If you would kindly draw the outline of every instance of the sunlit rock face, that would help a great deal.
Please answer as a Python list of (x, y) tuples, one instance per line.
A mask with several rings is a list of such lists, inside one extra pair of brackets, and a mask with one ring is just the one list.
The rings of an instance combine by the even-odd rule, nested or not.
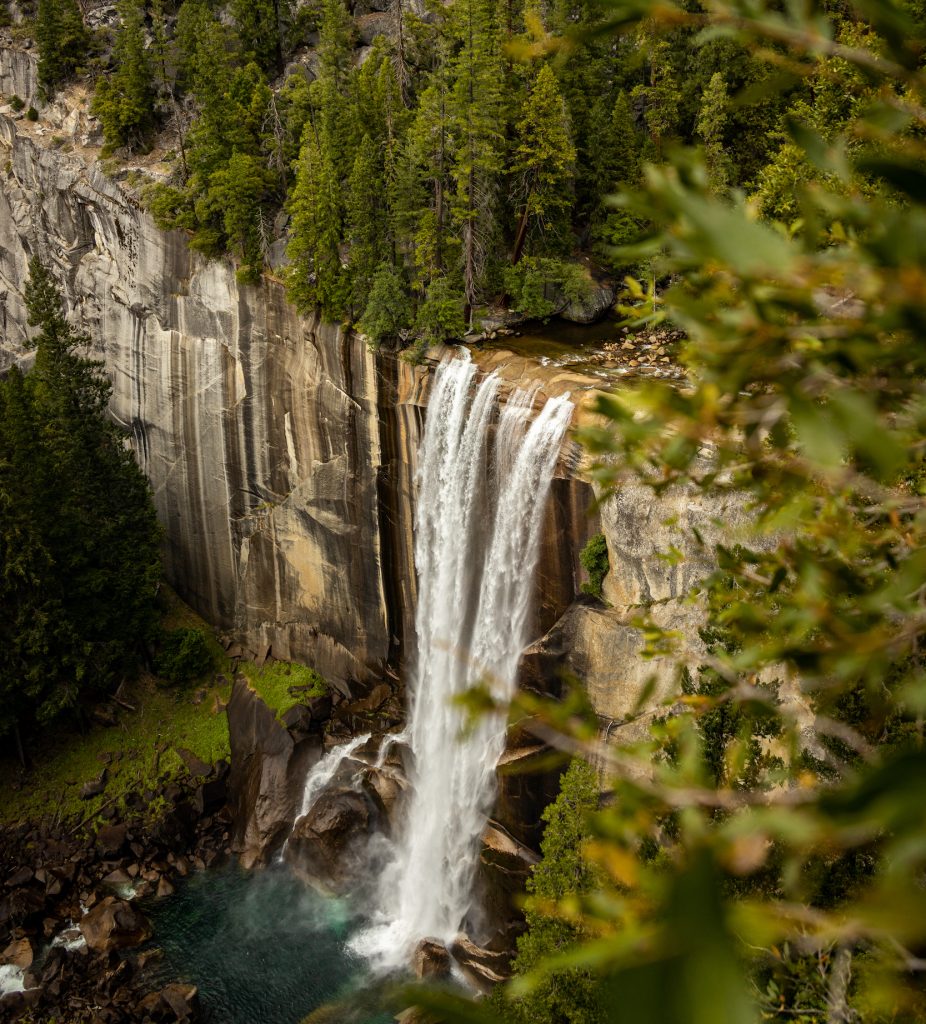
[[(82, 321), (113, 382), (112, 414), (127, 430), (150, 484), (165, 533), (165, 571), (182, 595), (213, 623), (244, 638), (253, 650), (272, 648), (275, 657), (305, 660), (333, 679), (364, 679), (380, 673), (394, 643), (384, 585), (380, 515), (381, 427), (374, 359), (360, 339), (296, 314), (279, 284), (269, 281), (256, 288), (239, 286), (228, 261), (207, 262), (189, 252), (184, 234), (160, 232), (128, 195), (78, 152), (51, 145), (29, 125), (0, 115), (0, 163), (7, 166), (0, 190), (0, 322), (4, 366), (22, 355), (27, 320), (22, 298), (30, 255), (36, 254), (52, 266), (71, 311)], [(391, 558), (391, 588), (410, 572), (401, 558)]]
[[(413, 551), (417, 457), (433, 377), (433, 362), (415, 368), (388, 351), (373, 356), (360, 337), (295, 313), (278, 282), (267, 278), (257, 287), (240, 286), (230, 261), (209, 262), (190, 252), (185, 234), (157, 230), (127, 183), (110, 180), (99, 166), (95, 125), (79, 88), (43, 110), (38, 124), (0, 107), (0, 369), (25, 356), (26, 316), (22, 296), (31, 254), (50, 263), (73, 314), (81, 319), (113, 382), (112, 413), (124, 425), (152, 488), (164, 535), (166, 577), (198, 611), (255, 653), (309, 662), (345, 693), (381, 677), (387, 666), (401, 670), (413, 645), (416, 587)], [(582, 479), (575, 444), (565, 443), (544, 516), (529, 636), (546, 637), (546, 676), (565, 667), (585, 679), (601, 715), (614, 718), (632, 707), (644, 679), (661, 665), (640, 662), (640, 635), (630, 624), (635, 604), (678, 597), (709, 565), (705, 554), (690, 543), (684, 563), (673, 566), (657, 557), (681, 536), (664, 522), (672, 516), (710, 530), (711, 517), (735, 518), (727, 508), (700, 508), (685, 493), (655, 501), (647, 492), (629, 487), (594, 512), (592, 488)], [(481, 372), (498, 371), (502, 401), (513, 388), (541, 387), (536, 402), (569, 391), (582, 420), (595, 382), (510, 352), (473, 353)], [(598, 528), (606, 534), (613, 568), (604, 585), (611, 610), (572, 604), (582, 579), (577, 553)], [(0, 47), (0, 92), (30, 99), (35, 89), (35, 54)], [(697, 640), (692, 611), (670, 602), (660, 614)]]

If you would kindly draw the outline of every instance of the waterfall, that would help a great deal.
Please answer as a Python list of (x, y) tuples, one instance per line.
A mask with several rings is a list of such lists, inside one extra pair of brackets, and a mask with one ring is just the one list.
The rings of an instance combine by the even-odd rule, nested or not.
[(558, 453), (574, 407), (566, 398), (552, 398), (530, 419), (535, 392), (515, 392), (501, 411), (492, 446), (489, 425), (497, 406), (499, 380), (494, 373), (477, 382), (476, 367), (467, 358), (445, 361), (437, 370), (420, 452), (415, 544), (419, 589), (416, 617), (417, 665), (411, 684), (407, 735), (411, 789), (404, 828), (382, 877), (379, 913), (373, 926), (354, 940), (355, 948), (383, 967), (406, 965), (412, 947), (422, 937), (434, 937), (448, 943), (459, 933), (471, 909), (480, 840), (495, 793), (495, 770), (505, 744), (506, 722), (503, 712), (483, 716), (465, 732), (466, 716), (454, 699), (481, 682), (504, 705), (512, 697), (519, 658), (527, 641), (528, 613), (544, 512)]

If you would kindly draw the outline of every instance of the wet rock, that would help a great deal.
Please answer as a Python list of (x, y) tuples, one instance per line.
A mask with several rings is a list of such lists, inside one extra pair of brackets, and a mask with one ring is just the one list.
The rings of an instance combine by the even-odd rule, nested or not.
[(156, 896), (159, 898), (163, 898), (174, 894), (175, 888), (167, 878), (161, 877), (157, 885)]
[(12, 888), (16, 888), (25, 884), (32, 880), (34, 876), (31, 868), (24, 866), (13, 872), (6, 880), (7, 887)]
[(160, 996), (162, 1003), (166, 1005), (173, 1014), (175, 1019), (179, 1021), (188, 1019), (194, 1015), (197, 1002), (197, 987), (190, 985), (175, 983), (167, 986), (161, 991)]
[(11, 965), (24, 970), (32, 966), (34, 955), (34, 951), (28, 938), (21, 938), (10, 943), (0, 955), (0, 964)]
[(466, 975), (473, 982), (483, 991), (489, 991), (510, 976), (510, 955), (506, 952), (493, 951), (476, 945), (465, 935), (460, 935), (451, 945), (450, 950), (453, 957)]
[(296, 810), (297, 787), (291, 784), (291, 776), (302, 779), (308, 763), (298, 757), (293, 737), (272, 711), (249, 686), (240, 675), (235, 681), (227, 711), (232, 762), (232, 767), (228, 782), (228, 801), (235, 825), (232, 844), (246, 868), (262, 861), (270, 850), (289, 832)]
[(596, 283), (582, 299), (568, 304), (558, 314), (561, 318), (575, 323), (590, 324), (602, 319), (615, 302), (616, 292), (611, 285), (603, 283)]
[(206, 781), (197, 788), (194, 797), (194, 805), (200, 817), (211, 814), (225, 806), (227, 798), (227, 784), (225, 778), (217, 778)]
[(451, 969), (451, 956), (446, 946), (438, 940), (433, 938), (423, 938), (417, 945), (413, 953), (412, 964), (416, 977), (421, 980), (437, 980), (449, 977)]
[(361, 865), (359, 854), (365, 847), (366, 838), (373, 829), (376, 817), (366, 796), (351, 789), (342, 787), (328, 790), (320, 796), (308, 814), (297, 822), (287, 846), (287, 858), (297, 870), (335, 889), (344, 889)]
[(105, 953), (115, 949), (128, 948), (139, 945), (151, 936), (151, 929), (147, 920), (141, 912), (130, 903), (110, 896), (101, 901), (80, 920), (79, 927), (90, 949), (96, 952)]
[(211, 766), (207, 764), (200, 759), (191, 751), (185, 748), (177, 748), (177, 753), (187, 768), (191, 776), (204, 778), (210, 774), (211, 770)]
[(104, 885), (111, 886), (119, 886), (131, 884), (132, 878), (127, 871), (121, 868), (116, 868), (103, 877), (101, 881)]

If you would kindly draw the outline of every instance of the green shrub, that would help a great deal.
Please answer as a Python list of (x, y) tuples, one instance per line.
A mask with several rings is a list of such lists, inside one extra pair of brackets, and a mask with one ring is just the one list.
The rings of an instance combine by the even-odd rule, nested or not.
[(426, 341), (435, 344), (462, 338), (466, 330), (464, 311), (465, 300), (462, 292), (447, 278), (437, 278), (429, 287), (424, 301), (419, 308), (416, 327)]
[(401, 277), (394, 267), (383, 262), (374, 274), (367, 304), (358, 326), (360, 331), (368, 337), (371, 348), (377, 349), (384, 339), (399, 337), (400, 333), (409, 327), (411, 320), (411, 306)]
[(24, 101), (17, 95), (14, 94), (10, 100), (10, 106), (17, 112), (22, 111), (25, 105)]
[(581, 585), (582, 592), (600, 599), (602, 595), (602, 587), (603, 581), (610, 568), (607, 546), (605, 538), (601, 532), (591, 537), (584, 547), (580, 554), (580, 563), (589, 575), (589, 581)]
[(513, 309), (533, 319), (541, 319), (551, 316), (567, 305), (584, 300), (589, 294), (591, 283), (583, 268), (577, 263), (546, 257), (525, 257), (516, 265), (507, 269), (504, 276), (505, 287), (511, 297)]
[(33, 122), (37, 121), (39, 116), (38, 112), (34, 106), (30, 106), (26, 113), (26, 116), (28, 120)]
[(213, 659), (209, 650), (207, 637), (201, 629), (182, 627), (165, 633), (155, 667), (159, 675), (173, 683), (182, 683), (203, 675), (213, 667)]

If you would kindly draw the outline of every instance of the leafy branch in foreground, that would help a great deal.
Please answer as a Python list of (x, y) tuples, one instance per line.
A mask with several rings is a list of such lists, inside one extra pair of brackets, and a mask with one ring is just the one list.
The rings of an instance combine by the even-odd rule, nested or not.
[[(516, 999), (563, 970), (592, 972), (606, 1019), (619, 1022), (874, 1021), (926, 1019), (926, 851), (923, 640), (926, 633), (926, 483), (923, 434), (926, 423), (926, 173), (923, 23), (905, 7), (859, 0), (850, 25), (836, 25), (827, 6), (713, 3), (709, 14), (643, 1), (613, 4), (612, 27), (630, 28), (646, 17), (653, 34), (698, 22), (704, 36), (731, 36), (794, 80), (808, 75), (857, 99), (842, 130), (824, 135), (797, 110), (783, 121), (804, 169), (793, 189), (796, 213), (779, 222), (762, 221), (739, 193), (719, 198), (697, 152), (667, 149), (667, 163), (647, 166), (640, 192), (618, 196), (618, 207), (653, 227), (652, 234), (621, 254), (626, 263), (650, 258), (666, 288), (657, 313), (685, 330), (686, 385), (649, 384), (599, 400), (600, 424), (583, 432), (603, 495), (633, 476), (659, 493), (678, 487), (693, 496), (737, 496), (753, 520), (748, 542), (717, 547), (715, 572), (692, 595), (704, 614), (705, 653), (693, 660), (678, 653), (677, 689), (669, 701), (647, 714), (645, 693), (634, 715), (636, 741), (623, 741), (619, 722), (604, 752), (577, 696), (558, 707), (523, 695), (514, 710), (538, 736), (599, 762), (611, 776), (607, 804), (589, 817), (586, 853), (602, 884), (558, 909), (584, 937), (509, 986)], [(654, 614), (642, 620), (650, 649), (671, 653), (674, 643)], [(479, 1019), (479, 1010), (440, 997), (430, 1002), (446, 1020)], [(626, 313), (636, 317), (645, 300), (643, 286), (628, 281)], [(536, 1020), (570, 1019), (550, 1012)]]

